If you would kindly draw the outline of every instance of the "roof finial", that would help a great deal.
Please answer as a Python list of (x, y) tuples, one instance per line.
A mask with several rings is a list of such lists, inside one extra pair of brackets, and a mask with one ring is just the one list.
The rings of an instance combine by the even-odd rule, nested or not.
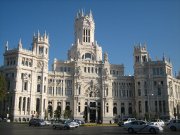
[(89, 18), (90, 17), (92, 17), (92, 12), (90, 8)]
[(165, 61), (165, 55), (163, 51), (163, 61)]
[(18, 44), (18, 48), (22, 48), (22, 46), (21, 37)]
[(5, 45), (5, 51), (9, 50), (8, 49), (8, 40)]
[(81, 16), (84, 16), (84, 12), (82, 8), (81, 12)]
[(40, 35), (40, 33), (38, 29), (38, 38)]
[(45, 29), (44, 37), (46, 38), (47, 36), (46, 31)]

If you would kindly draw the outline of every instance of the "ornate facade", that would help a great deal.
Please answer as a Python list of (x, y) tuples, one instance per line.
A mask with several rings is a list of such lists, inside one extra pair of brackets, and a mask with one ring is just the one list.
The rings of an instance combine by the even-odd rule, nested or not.
[(151, 118), (157, 117), (168, 118), (179, 117), (180, 106), (180, 80), (172, 76), (172, 65), (164, 56), (162, 60), (152, 61), (149, 56), (145, 45), (136, 45), (134, 48), (134, 76), (128, 76), (124, 75), (124, 66), (120, 65), (110, 64), (107, 53), (103, 53), (101, 46), (95, 40), (95, 24), (91, 11), (88, 15), (82, 12), (78, 12), (75, 20), (74, 31), (75, 40), (73, 45), (68, 51), (68, 58), (66, 61), (62, 61), (55, 59), (52, 65), (52, 70), (48, 71), (49, 49), (49, 36), (45, 33), (41, 36), (39, 32), (33, 36), (32, 50), (23, 49), (21, 39), (17, 48), (9, 49), (7, 42), (4, 57), (4, 65), (0, 68), (7, 80), (8, 87), (7, 90), (7, 97), (0, 105), (0, 114), (9, 117), (14, 121), (26, 121), (33, 117), (49, 118), (54, 117), (54, 111), (58, 109), (62, 113), (62, 117), (66, 110), (70, 112), (70, 117), (84, 120), (88, 122), (92, 122), (101, 121), (105, 123), (109, 122), (111, 120), (124, 117)]

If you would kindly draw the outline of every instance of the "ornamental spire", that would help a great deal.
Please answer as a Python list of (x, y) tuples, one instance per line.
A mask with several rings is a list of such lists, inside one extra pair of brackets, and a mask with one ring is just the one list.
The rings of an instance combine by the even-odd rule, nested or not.
[(22, 46), (21, 37), (18, 44), (18, 48), (22, 48)]

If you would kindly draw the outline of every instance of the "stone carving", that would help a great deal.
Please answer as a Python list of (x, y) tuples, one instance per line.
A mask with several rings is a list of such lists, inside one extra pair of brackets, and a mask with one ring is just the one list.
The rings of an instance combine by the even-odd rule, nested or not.
[(41, 69), (44, 67), (42, 66), (44, 66), (42, 61), (40, 61), (37, 63), (37, 67)]
[(100, 96), (99, 89), (96, 85), (95, 87), (93, 80), (91, 80), (90, 85), (90, 86), (86, 91), (85, 95), (88, 97), (99, 97)]
[(76, 66), (75, 72), (75, 76), (76, 74), (79, 78), (80, 77), (82, 73), (81, 68), (79, 65), (77, 68)]
[(104, 62), (108, 62), (108, 55), (106, 51), (104, 54)]

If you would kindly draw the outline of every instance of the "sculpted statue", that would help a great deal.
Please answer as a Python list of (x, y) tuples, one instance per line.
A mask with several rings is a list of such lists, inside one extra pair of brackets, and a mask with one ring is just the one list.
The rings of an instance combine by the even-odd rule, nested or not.
[(106, 51), (104, 54), (104, 62), (108, 62), (108, 55)]

